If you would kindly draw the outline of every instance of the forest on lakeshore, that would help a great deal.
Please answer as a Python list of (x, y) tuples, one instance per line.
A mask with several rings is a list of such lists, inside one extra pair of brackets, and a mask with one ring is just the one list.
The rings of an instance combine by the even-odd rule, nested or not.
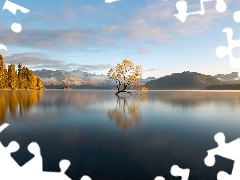
[(34, 73), (26, 67), (21, 65), (19, 62), (18, 67), (18, 68), (19, 69), (15, 70), (15, 65), (11, 63), (6, 69), (6, 67), (3, 60), (2, 55), (0, 55), (0, 90), (31, 90), (29, 89), (36, 90), (40, 90), (44, 89), (43, 83), (39, 77), (36, 77)]

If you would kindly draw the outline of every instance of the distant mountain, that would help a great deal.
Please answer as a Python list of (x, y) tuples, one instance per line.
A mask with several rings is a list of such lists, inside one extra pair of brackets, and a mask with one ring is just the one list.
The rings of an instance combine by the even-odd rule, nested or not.
[(152, 81), (146, 83), (145, 85), (148, 89), (153, 90), (199, 90), (203, 89), (208, 86), (213, 85), (221, 85), (225, 84), (225, 83), (215, 77), (209, 75), (205, 75), (200, 73), (187, 71), (185, 71), (181, 73), (174, 73), (170, 75), (162, 77), (156, 80), (152, 80)]
[[(181, 73), (174, 73), (170, 75), (165, 76), (155, 80), (150, 80), (155, 78), (150, 77), (146, 79), (141, 80), (142, 84), (143, 84), (150, 89), (176, 90), (193, 89), (197, 90), (199, 89), (203, 89), (208, 86), (214, 85), (235, 84), (240, 84), (240, 81), (238, 77), (238, 72), (233, 72), (230, 74), (218, 74), (215, 76), (206, 75), (199, 73), (186, 71)], [(115, 81), (109, 80), (106, 75), (98, 75), (85, 72), (78, 70), (69, 71), (61, 70), (56, 70), (56, 71), (41, 69), (43, 70), (32, 71), (36, 76), (41, 78), (41, 80), (47, 89), (60, 89), (64, 87), (68, 86), (74, 89), (115, 89), (116, 85)]]
[(240, 84), (240, 80), (238, 76), (238, 72), (233, 72), (230, 74), (218, 74), (214, 76), (219, 79), (228, 84)]
[(105, 86), (109, 84), (112, 84), (112, 81), (109, 80), (107, 76), (103, 75), (98, 75), (80, 71), (74, 71), (76, 70), (70, 71), (58, 70), (56, 71), (48, 70), (42, 69), (44, 70), (40, 70), (34, 71), (34, 74), (39, 77), (40, 77), (44, 85), (58, 85), (75, 86), (86, 85), (101, 86)]
[(230, 74), (219, 74), (215, 75), (215, 77), (220, 79), (223, 80), (230, 80), (239, 79), (238, 76), (238, 72), (233, 72)]
[[(85, 88), (92, 89), (116, 89), (116, 82), (112, 80), (108, 80), (110, 79), (105, 75), (98, 75), (85, 72), (78, 70), (69, 71), (61, 70), (56, 70), (56, 71), (41, 69), (43, 70), (39, 70), (33, 71), (36, 76), (41, 78), (42, 81), (44, 85), (47, 89), (60, 89), (65, 87), (68, 86), (74, 89), (87, 89)], [(142, 84), (144, 84), (154, 77), (149, 77), (151, 78), (141, 80)]]

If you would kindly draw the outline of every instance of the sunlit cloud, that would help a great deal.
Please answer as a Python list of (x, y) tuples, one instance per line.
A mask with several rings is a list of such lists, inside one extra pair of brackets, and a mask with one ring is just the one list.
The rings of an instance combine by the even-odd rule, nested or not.
[(4, 61), (6, 64), (10, 64), (11, 63), (16, 64), (20, 63), (24, 66), (30, 67), (38, 69), (53, 69), (62, 70), (60, 69), (68, 70), (72, 70), (91, 71), (106, 70), (112, 68), (110, 67), (114, 67), (110, 64), (104, 64), (90, 65), (84, 64), (70, 63), (66, 63), (65, 61), (57, 59), (53, 59), (49, 58), (45, 55), (41, 53), (21, 53), (17, 54), (14, 54), (4, 57)]
[[(131, 49), (131, 52), (135, 52), (143, 54), (151, 53), (153, 49), (162, 44), (176, 42), (180, 38), (201, 33), (211, 28), (215, 20), (231, 15), (230, 11), (220, 15), (215, 9), (212, 3), (205, 3), (206, 15), (189, 16), (185, 23), (181, 23), (174, 15), (176, 12), (175, 2), (171, 1), (157, 1), (157, 0), (146, 6), (138, 6), (135, 11), (131, 16), (123, 15), (119, 17), (114, 10), (116, 9), (105, 6), (95, 7), (90, 5), (77, 8), (73, 8), (74, 4), (69, 2), (62, 5), (62, 7), (58, 12), (41, 13), (37, 12), (27, 19), (25, 28), (20, 37), (9, 31), (6, 24), (2, 24), (0, 38), (5, 45), (10, 44), (13, 46), (19, 46), (28, 48), (49, 49), (60, 51), (93, 51), (98, 52), (107, 50), (124, 48)], [(200, 3), (189, 5), (189, 9), (200, 8)], [(89, 25), (80, 25), (84, 18), (91, 22)], [(108, 23), (104, 24), (98, 23), (97, 19), (107, 19)], [(228, 4), (232, 0), (226, 0)], [(73, 27), (72, 24), (78, 24)]]

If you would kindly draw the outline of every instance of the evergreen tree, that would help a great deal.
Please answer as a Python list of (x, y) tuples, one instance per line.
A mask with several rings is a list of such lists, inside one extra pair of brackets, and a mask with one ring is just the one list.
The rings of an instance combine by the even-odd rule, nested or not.
[(26, 89), (24, 90), (29, 89), (28, 84), (27, 73), (28, 75), (27, 71), (27, 67), (26, 69), (25, 65), (22, 69), (22, 81), (21, 79), (22, 83), (23, 90), (24, 89)]
[(4, 81), (5, 86), (4, 86), (7, 90), (8, 86), (8, 73), (6, 67), (4, 70), (4, 78), (5, 76)]
[(14, 90), (17, 89), (36, 89), (40, 90), (45, 88), (44, 87), (39, 77), (36, 77), (34, 73), (26, 67), (24, 66), (23, 68), (22, 66), (19, 62), (18, 66), (18, 70), (15, 70), (15, 65), (11, 63), (8, 67), (8, 71), (5, 67), (5, 65), (3, 61), (2, 55), (0, 55), (0, 89), (10, 89)]
[(28, 79), (28, 83), (29, 89), (36, 89), (37, 83), (37, 79), (33, 72), (27, 68), (27, 70), (28, 76), (27, 74)]
[(8, 87), (13, 90), (15, 90), (17, 87), (17, 74), (15, 70), (15, 65), (11, 63), (12, 64), (8, 66)]
[(5, 89), (6, 87), (5, 82), (6, 80), (5, 81), (5, 76), (6, 70), (5, 65), (3, 61), (2, 55), (0, 55), (0, 89)]
[(17, 88), (20, 89), (24, 89), (22, 83), (22, 66), (19, 62), (18, 67), (18, 71), (17, 75), (18, 79)]
[(37, 89), (39, 90), (44, 89), (44, 87), (39, 77), (37, 77)]
[(18, 67), (18, 77), (21, 76), (22, 72), (22, 66), (19, 62)]

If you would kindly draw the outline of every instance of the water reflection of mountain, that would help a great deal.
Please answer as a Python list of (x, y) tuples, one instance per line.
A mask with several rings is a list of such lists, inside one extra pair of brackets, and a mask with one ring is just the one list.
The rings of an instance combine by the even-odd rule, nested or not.
[(57, 90), (45, 90), (44, 95), (44, 97), (39, 105), (45, 108), (52, 107), (62, 108), (69, 107), (83, 108), (88, 106), (89, 105), (98, 103), (102, 103), (108, 101), (112, 97), (114, 97), (114, 92), (112, 91), (95, 91), (89, 90), (91, 91), (86, 90), (80, 91), (82, 90), (73, 90), (69, 91)]
[(8, 112), (8, 110), (11, 115), (15, 115), (18, 113), (21, 115), (25, 112), (29, 111), (31, 107), (33, 107), (36, 103), (40, 101), (43, 95), (43, 91), (30, 90), (28, 91), (17, 90), (17, 91), (6, 90), (2, 90), (1, 92), (0, 90), (0, 124), (4, 123), (5, 120)]
[(113, 120), (120, 126), (125, 130), (126, 130), (130, 129), (133, 125), (138, 124), (142, 121), (142, 115), (140, 109), (140, 107), (141, 103), (145, 102), (147, 99), (142, 97), (136, 98), (130, 98), (118, 97), (117, 100), (116, 106), (114, 109), (108, 110), (108, 116), (111, 121)]
[(169, 104), (173, 106), (178, 106), (183, 107), (192, 108), (208, 104), (221, 104), (225, 106), (228, 105), (231, 107), (239, 107), (240, 105), (240, 92), (238, 91), (208, 91), (157, 91), (148, 91), (147, 95), (149, 102), (154, 101), (159, 101), (164, 103), (165, 104)]

